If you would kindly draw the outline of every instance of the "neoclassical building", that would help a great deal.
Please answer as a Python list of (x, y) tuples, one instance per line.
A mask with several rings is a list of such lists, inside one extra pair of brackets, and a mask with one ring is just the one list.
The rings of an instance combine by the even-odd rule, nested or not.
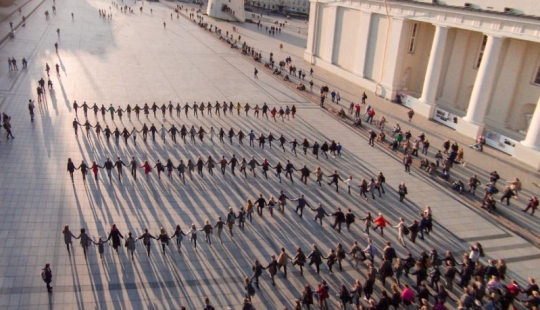
[(313, 64), (345, 77), (363, 87), (372, 90), (379, 96), (393, 100), (400, 94), (403, 104), (421, 114), (472, 138), (482, 134), (486, 135), (488, 144), (540, 170), (540, 43), (540, 6), (536, 0), (495, 1), (487, 0), (473, 0), (469, 3), (457, 0), (386, 0), (310, 0), (309, 34), (304, 58)]

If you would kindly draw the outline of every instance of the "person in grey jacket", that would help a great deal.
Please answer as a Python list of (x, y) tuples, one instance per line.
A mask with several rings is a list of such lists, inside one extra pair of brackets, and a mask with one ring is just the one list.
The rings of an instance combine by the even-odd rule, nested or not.
[(132, 261), (134, 258), (135, 244), (135, 240), (133, 237), (131, 232), (129, 232), (128, 235), (127, 240), (126, 238), (125, 246), (130, 253), (131, 255)]
[(86, 232), (85, 228), (81, 228), (80, 233), (80, 235), (76, 238), (81, 240), (80, 242), (83, 249), (85, 259), (87, 259), (87, 253), (88, 247), (90, 244), (95, 242), (90, 238)]
[(70, 250), (70, 246), (72, 246), (72, 240), (73, 238), (78, 239), (78, 237), (75, 237), (71, 231), (69, 230), (69, 226), (67, 225), (66, 224), (62, 232), (63, 236), (64, 234), (64, 239), (68, 253), (69, 256), (71, 254)]

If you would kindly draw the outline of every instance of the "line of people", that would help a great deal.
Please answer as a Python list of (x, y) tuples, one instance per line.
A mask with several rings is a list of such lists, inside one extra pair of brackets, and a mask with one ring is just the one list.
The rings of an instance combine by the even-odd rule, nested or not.
[(218, 135), (220, 143), (224, 143), (225, 137), (228, 137), (231, 144), (233, 144), (233, 138), (238, 137), (238, 143), (242, 146), (245, 138), (249, 139), (249, 146), (254, 148), (257, 141), (259, 147), (263, 149), (267, 141), (272, 149), (272, 141), (280, 141), (280, 146), (285, 153), (285, 143), (292, 144), (291, 152), (297, 155), (296, 147), (301, 145), (305, 156), (308, 149), (312, 149), (312, 153), (318, 158), (319, 153), (325, 154), (328, 159), (327, 153), (331, 152), (334, 157), (341, 154), (342, 146), (339, 141), (332, 140), (329, 145), (326, 141), (321, 145), (316, 141), (311, 145), (306, 137), (299, 143), (295, 138), (290, 141), (280, 134), (279, 139), (270, 132), (265, 136), (263, 132), (256, 136), (253, 130), (246, 134), (241, 129), (236, 132), (232, 127), (226, 132), (221, 126), (218, 132), (212, 125), (207, 131), (200, 125), (198, 131), (193, 124), (189, 130), (184, 124), (179, 129), (173, 124), (168, 130), (163, 124), (159, 130), (152, 122), (150, 127), (144, 123), (142, 128), (138, 131), (134, 126), (132, 130), (125, 128), (121, 131), (116, 127), (113, 131), (106, 125), (104, 129), (99, 122), (92, 126), (88, 121), (82, 124), (74, 118), (72, 125), (76, 136), (78, 136), (78, 130), (80, 126), (85, 129), (87, 138), (89, 138), (91, 129), (94, 128), (98, 139), (101, 139), (101, 134), (103, 133), (108, 143), (113, 135), (118, 143), (121, 136), (127, 144), (131, 136), (135, 145), (139, 134), (142, 134), (143, 141), (146, 142), (150, 133), (154, 142), (158, 132), (164, 142), (169, 133), (173, 142), (177, 143), (177, 134), (186, 144), (186, 137), (189, 135), (191, 142), (195, 143), (197, 136), (202, 143), (206, 134), (209, 134), (212, 144), (214, 141), (214, 136)]
[(206, 105), (204, 102), (198, 104), (195, 102), (191, 105), (186, 102), (182, 107), (179, 102), (175, 106), (170, 100), (168, 104), (163, 103), (160, 107), (154, 102), (150, 107), (147, 102), (141, 107), (137, 104), (132, 108), (129, 103), (124, 109), (120, 106), (115, 109), (112, 104), (107, 108), (102, 104), (100, 108), (95, 102), (91, 107), (85, 101), (81, 106), (75, 100), (72, 105), (76, 115), (78, 116), (78, 109), (81, 108), (86, 119), (88, 116), (88, 110), (93, 110), (96, 120), (98, 117), (98, 112), (101, 112), (104, 121), (107, 113), (109, 113), (113, 121), (116, 114), (121, 121), (125, 112), (131, 121), (131, 114), (133, 111), (139, 120), (141, 112), (148, 118), (151, 110), (155, 119), (158, 110), (162, 111), (162, 117), (165, 118), (168, 110), (170, 117), (173, 117), (174, 111), (176, 111), (176, 117), (180, 117), (183, 109), (187, 119), (190, 108), (193, 112), (193, 116), (198, 118), (200, 114), (203, 118), (205, 110), (209, 116), (213, 116), (212, 110), (216, 115), (221, 117), (221, 112), (225, 117), (228, 111), (232, 116), (235, 109), (240, 117), (242, 109), (245, 113), (245, 116), (249, 116), (249, 111), (253, 109), (253, 116), (257, 117), (261, 116), (269, 119), (268, 112), (275, 122), (279, 117), (283, 122), (285, 119), (290, 120), (291, 115), (294, 120), (297, 110), (296, 106), (289, 107), (288, 104), (283, 110), (283, 107), (270, 107), (265, 103), (260, 107), (258, 103), (253, 107), (247, 103), (243, 106), (238, 102), (235, 106), (232, 101), (227, 104), (225, 101), (221, 104), (218, 100), (213, 106), (209, 101)]
[[(161, 181), (161, 174), (166, 172), (168, 177), (172, 178), (175, 170), (177, 170), (179, 178), (185, 183), (186, 172), (192, 181), (195, 168), (200, 177), (204, 178), (204, 167), (208, 167), (208, 173), (213, 177), (213, 169), (219, 166), (221, 172), (224, 177), (228, 166), (230, 166), (232, 176), (236, 176), (235, 170), (238, 165), (241, 174), (248, 178), (247, 172), (248, 168), (253, 177), (257, 177), (256, 171), (257, 167), (261, 167), (263, 175), (267, 181), (270, 169), (275, 170), (275, 175), (281, 184), (281, 174), (285, 171), (285, 177), (294, 183), (293, 175), (295, 171), (301, 172), (300, 181), (307, 185), (308, 179), (313, 173), (316, 177), (315, 182), (321, 187), (324, 181), (322, 177), (328, 177), (328, 186), (335, 186), (335, 190), (339, 193), (339, 185), (340, 181), (346, 184), (348, 194), (351, 195), (351, 187), (354, 187), (352, 175), (344, 180), (336, 170), (326, 175), (318, 165), (313, 172), (305, 165), (301, 168), (295, 168), (289, 159), (285, 165), (278, 161), (273, 167), (265, 157), (260, 163), (252, 156), (249, 162), (244, 156), (240, 161), (234, 153), (230, 159), (223, 157), (219, 160), (214, 160), (210, 154), (206, 160), (200, 157), (195, 160), (188, 159), (186, 163), (181, 159), (178, 165), (174, 164), (170, 158), (163, 164), (159, 159), (153, 166), (146, 159), (141, 166), (133, 156), (127, 165), (119, 156), (115, 162), (108, 158), (101, 166), (94, 160), (90, 166), (83, 161), (77, 167), (69, 157), (67, 163), (67, 169), (74, 184), (74, 170), (81, 170), (83, 181), (85, 183), (88, 172), (93, 171), (95, 181), (98, 183), (99, 169), (105, 169), (110, 181), (112, 181), (112, 172), (116, 167), (118, 175), (118, 180), (122, 182), (124, 166), (130, 168), (132, 177), (137, 180), (137, 170), (142, 168), (148, 180), (150, 174), (155, 168)], [(380, 172), (377, 176), (373, 177), (368, 180), (364, 178), (357, 186), (359, 190), (359, 195), (367, 200), (369, 193), (374, 201), (376, 194), (381, 198), (381, 193), (385, 193), (384, 184), (386, 180), (384, 173)], [(400, 196), (400, 201), (403, 201), (408, 191), (403, 181), (398, 187), (398, 192)]]

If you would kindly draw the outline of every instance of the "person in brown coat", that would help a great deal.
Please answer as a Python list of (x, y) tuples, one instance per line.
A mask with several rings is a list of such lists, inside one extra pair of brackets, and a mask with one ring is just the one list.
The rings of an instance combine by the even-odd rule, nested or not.
[(287, 278), (287, 265), (290, 259), (291, 260), (292, 259), (286, 252), (284, 247), (281, 248), (281, 252), (278, 256), (277, 262), (278, 266), (278, 269), (281, 269), (283, 266), (284, 278)]

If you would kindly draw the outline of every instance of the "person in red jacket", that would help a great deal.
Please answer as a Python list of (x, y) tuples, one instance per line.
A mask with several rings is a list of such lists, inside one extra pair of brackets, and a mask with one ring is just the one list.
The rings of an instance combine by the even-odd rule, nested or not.
[(379, 213), (378, 217), (375, 218), (373, 222), (377, 225), (374, 228), (375, 231), (378, 228), (382, 229), (381, 230), (381, 236), (385, 235), (384, 234), (384, 228), (386, 227), (386, 223), (387, 224), (391, 225), (390, 222), (383, 217), (382, 213)]
[(143, 165), (139, 168), (144, 168), (144, 172), (146, 176), (147, 180), (148, 178), (148, 176), (152, 168), (151, 167), (149, 163), (147, 162), (149, 161), (145, 161)]

